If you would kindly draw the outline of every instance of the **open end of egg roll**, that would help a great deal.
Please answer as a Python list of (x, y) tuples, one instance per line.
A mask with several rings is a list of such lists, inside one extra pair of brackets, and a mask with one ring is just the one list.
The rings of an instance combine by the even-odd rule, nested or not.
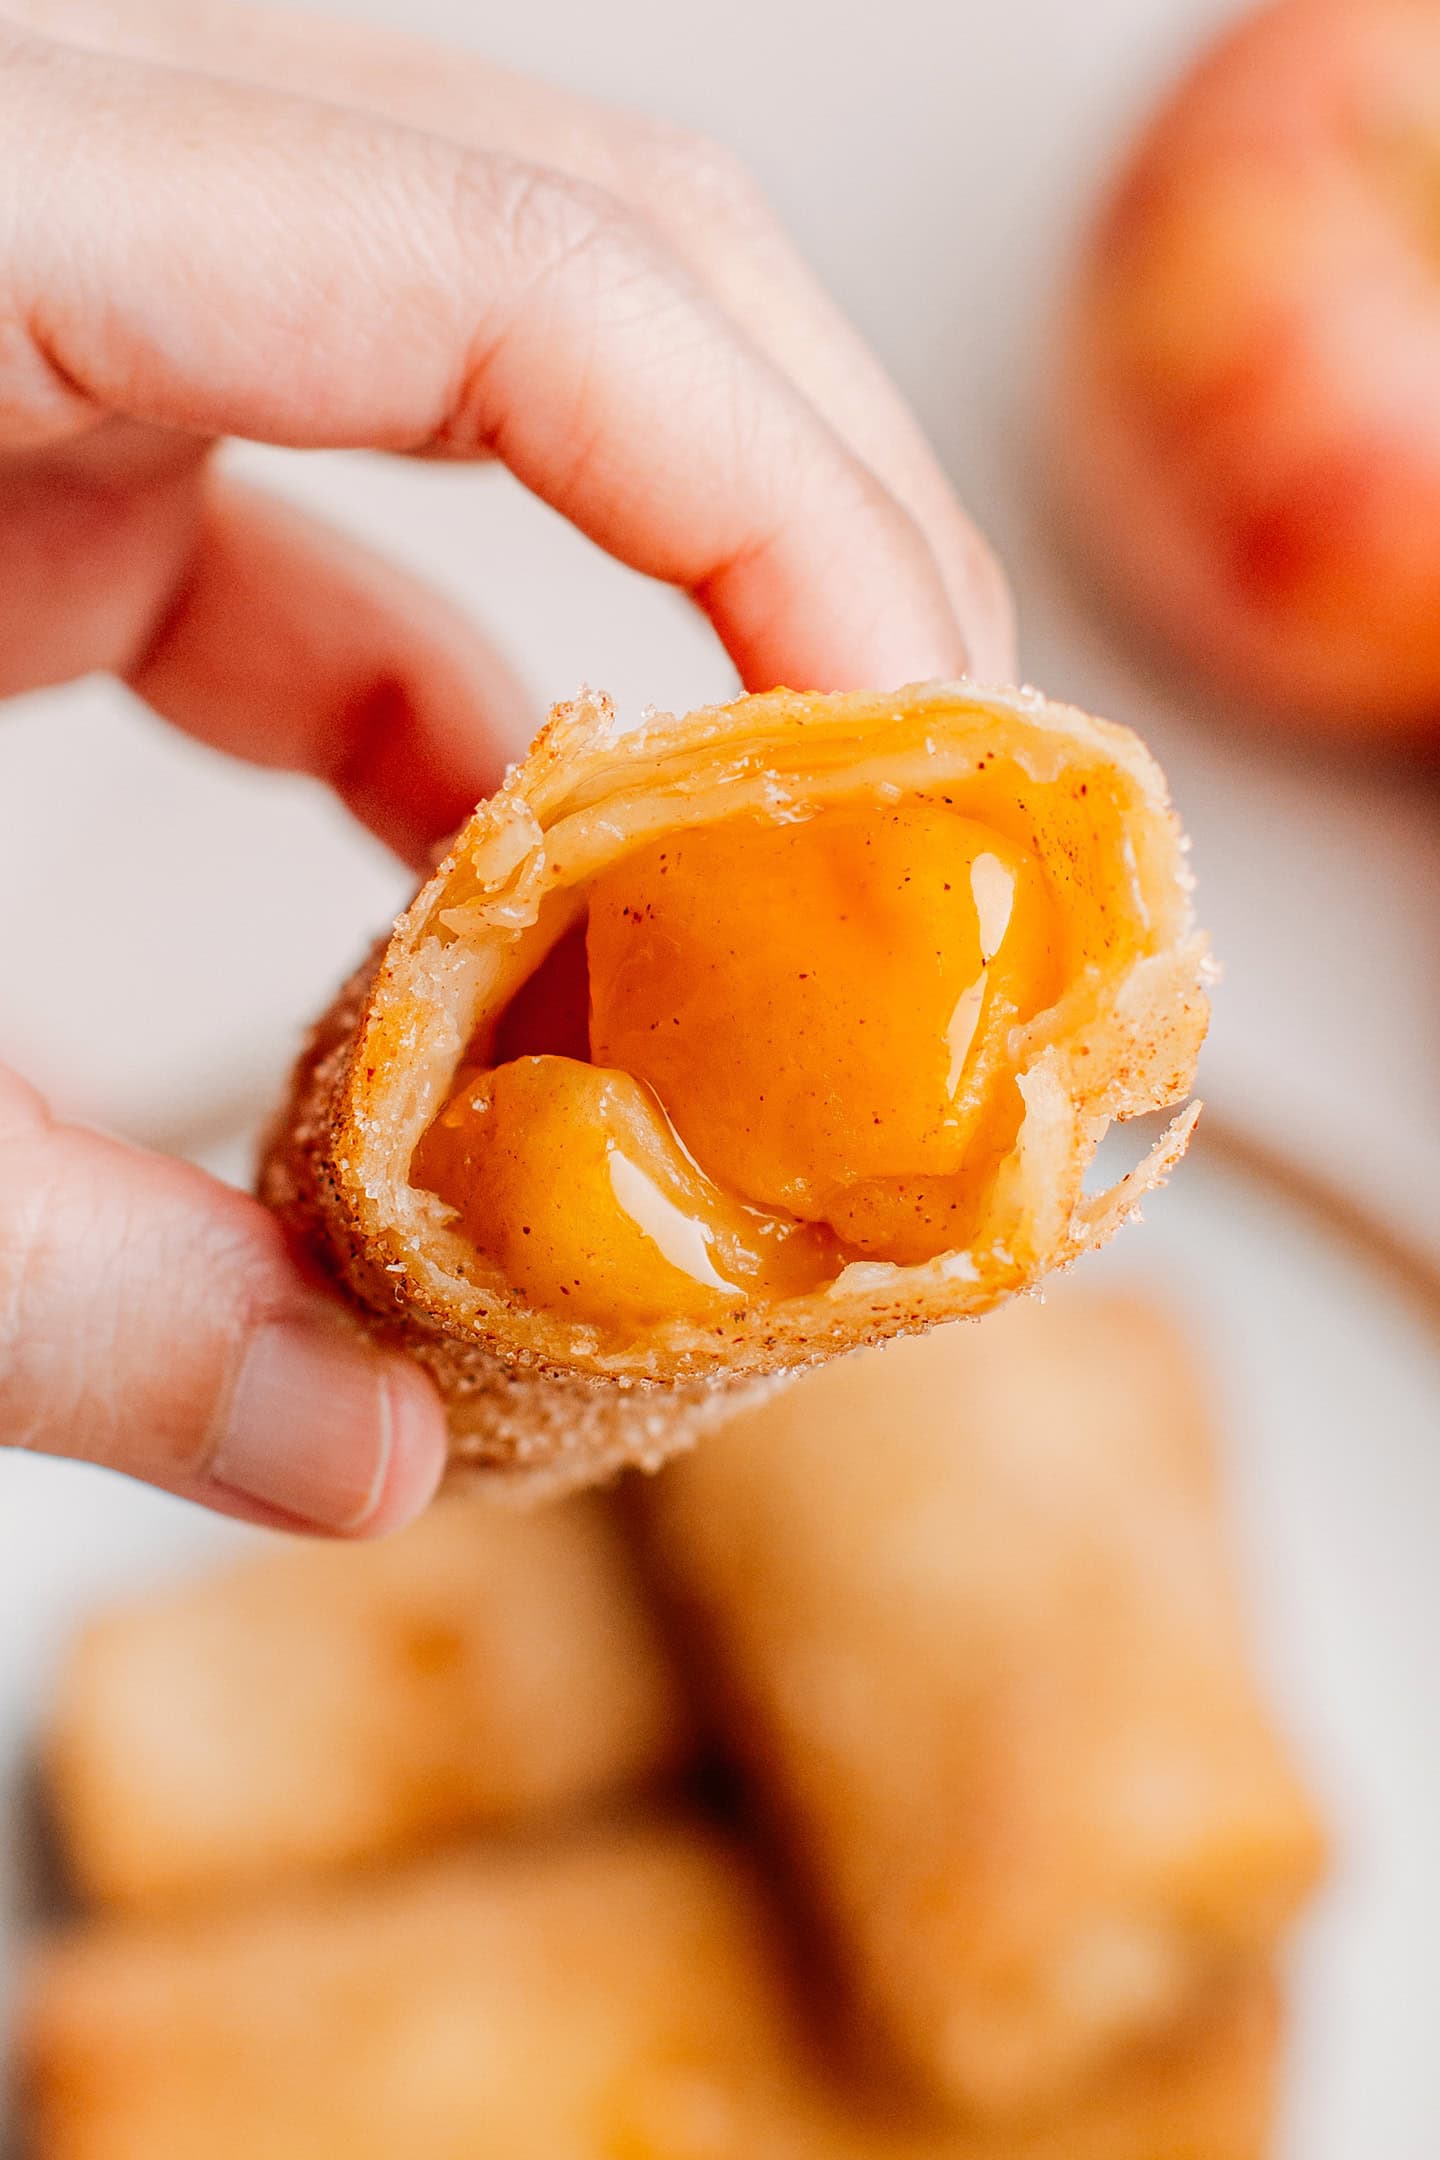
[(1180, 842), (1159, 774), (1133, 736), (1025, 694), (928, 685), (889, 697), (769, 695), (620, 734), (604, 699), (559, 709), (527, 760), (463, 831), (380, 959), (318, 1039), (266, 1171), (265, 1188), (364, 1307), (427, 1357), (450, 1398), (458, 1451), (506, 1467), (552, 1468), (563, 1420), (520, 1385), (533, 1376), (590, 1390), (577, 1475), (666, 1451), (716, 1384), (752, 1381), (941, 1318), (985, 1310), (1097, 1239), (1184, 1145), (1181, 1127), (1121, 1193), (1087, 1200), (1083, 1175), (1107, 1122), (1184, 1099), (1207, 1014)]
[(828, 1287), (851, 1261), (923, 1262), (971, 1243), (986, 1192), (1017, 1133), (1024, 1104), (1005, 1052), (1009, 1030), (1051, 1006), (1062, 984), (1062, 921), (1037, 857), (940, 800), (829, 805), (784, 823), (755, 811), (667, 833), (602, 871), (579, 896), (584, 910), (480, 1042), (411, 1159), (411, 1182), (453, 1207), (452, 1225), (526, 1304), (589, 1324), (606, 1336), (680, 1316), (699, 1322)]

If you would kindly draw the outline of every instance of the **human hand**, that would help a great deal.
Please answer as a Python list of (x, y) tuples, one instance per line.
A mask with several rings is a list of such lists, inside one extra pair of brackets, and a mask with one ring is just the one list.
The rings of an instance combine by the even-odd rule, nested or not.
[[(435, 594), (343, 537), (212, 469), (218, 437), (504, 461), (522, 481), (618, 558), (695, 596), (750, 686), (855, 687), (964, 672), (1003, 679), (1013, 664), (1002, 582), (894, 390), (808, 278), (722, 152), (464, 59), (393, 38), (231, 6), (0, 0), (0, 696), (106, 669), (191, 734), (243, 757), (318, 774), (384, 839), (417, 861), (497, 778), (497, 744), (516, 731), (524, 701), (499, 655)], [(0, 1441), (104, 1463), (236, 1515), (347, 1534), (393, 1529), (426, 1502), (443, 1465), (443, 1419), (429, 1382), (409, 1361), (366, 1345), (297, 1264), (265, 1209), (189, 1167), (53, 1121), (19, 1077), (0, 1072)]]

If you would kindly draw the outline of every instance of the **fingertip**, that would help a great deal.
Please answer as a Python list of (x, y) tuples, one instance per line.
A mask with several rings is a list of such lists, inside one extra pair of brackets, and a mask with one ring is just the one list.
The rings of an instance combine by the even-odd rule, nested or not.
[(432, 1381), (415, 1361), (397, 1352), (383, 1354), (381, 1383), (388, 1434), (386, 1461), (375, 1490), (374, 1505), (362, 1519), (343, 1528), (345, 1536), (366, 1539), (388, 1535), (416, 1520), (435, 1497), (447, 1464), (448, 1438), (443, 1405)]
[(267, 1321), (250, 1337), (233, 1380), (206, 1468), (208, 1482), (228, 1496), (288, 1518), (295, 1526), (335, 1536), (371, 1536), (402, 1526), (425, 1506), (438, 1484), (445, 1460), (445, 1420), (436, 1389), (418, 1365), (398, 1352), (378, 1349), (358, 1332), (331, 1300), (319, 1300)]

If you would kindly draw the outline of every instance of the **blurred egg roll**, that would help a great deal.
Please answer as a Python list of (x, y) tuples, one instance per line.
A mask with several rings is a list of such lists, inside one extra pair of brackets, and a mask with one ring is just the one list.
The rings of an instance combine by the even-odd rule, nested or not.
[(460, 1830), (560, 1812), (656, 1780), (681, 1763), (688, 1725), (671, 1668), (612, 1516), (594, 1496), (521, 1517), (471, 1497), (443, 1500), (406, 1533), (369, 1546), (284, 1543), (221, 1574), (163, 1589), (96, 1618), (76, 1640), (60, 1671), (41, 1754), (63, 1857), (76, 1888), (102, 1903), (125, 1907), (246, 1892), (271, 1881), (423, 1847)]
[(722, 1729), (752, 1778), (831, 1935), (865, 2031), (881, 2036), (933, 2093), (981, 2120), (1039, 2120), (1136, 2046), (1190, 2018), (1273, 1950), (1317, 1877), (1323, 1846), (1313, 1810), (1252, 1678), (1201, 1375), (1171, 1324), (1147, 1303), (1068, 1290), (1051, 1306), (1030, 1305), (826, 1367), (672, 1465), (641, 1494), (654, 1563), (689, 1622)]
[(846, 2091), (826, 2072), (755, 1877), (730, 1846), (686, 1826), (645, 1825), (576, 1840), (493, 1847), (425, 1869), (210, 1921), (112, 1922), (55, 1939), (40, 1950), (27, 1977), (19, 2057), (36, 2160), (494, 2160), (1260, 2160), (1270, 2110), (1277, 2024), (1269, 1978), (1248, 1983), (1182, 2044), (1129, 2067), (1055, 2134), (1015, 2137), (953, 2131), (903, 2117), (880, 2093)]

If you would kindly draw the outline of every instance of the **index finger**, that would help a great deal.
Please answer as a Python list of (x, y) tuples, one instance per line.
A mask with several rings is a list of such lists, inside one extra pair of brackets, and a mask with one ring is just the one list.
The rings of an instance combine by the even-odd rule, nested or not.
[(266, 5), (260, 0), (3, 0), (4, 11), (58, 39), (332, 101), (465, 144), (478, 144), (566, 172), (619, 198), (655, 234), (911, 513), (927, 537), (963, 627), (975, 672), (1009, 680), (1014, 668), (1013, 608), (1003, 575), (895, 384), (788, 239), (740, 164), (720, 145), (498, 65), (467, 47), (442, 46), (387, 27)]
[(611, 198), (544, 170), (301, 98), (16, 36), (3, 39), (0, 108), (10, 146), (11, 217), (2, 219), (0, 298), (26, 333), (0, 371), (0, 443), (53, 441), (108, 412), (206, 434), (231, 433), (292, 445), (493, 451), (532, 489), (623, 562), (690, 591), (706, 609), (748, 686), (855, 687), (962, 671), (965, 646), (931, 553), (915, 524), (862, 463)]

